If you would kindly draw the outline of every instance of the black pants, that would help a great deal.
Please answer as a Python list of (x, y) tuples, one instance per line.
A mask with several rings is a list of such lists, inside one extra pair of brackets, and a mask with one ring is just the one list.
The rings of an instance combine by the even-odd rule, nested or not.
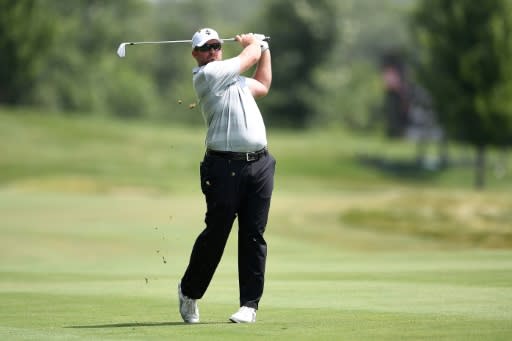
[(223, 157), (213, 156), (207, 154), (200, 166), (201, 182), (201, 188), (206, 200), (207, 210), (205, 217), (206, 227), (197, 238), (193, 247), (188, 267), (181, 281), (181, 288), (184, 295), (196, 299), (201, 298), (206, 291), (223, 254), (234, 220), (238, 215), (238, 261), (240, 305), (257, 308), (263, 292), (267, 246), (263, 236), (267, 222), (273, 188), (275, 165), (275, 160), (269, 153), (254, 161), (231, 160)]

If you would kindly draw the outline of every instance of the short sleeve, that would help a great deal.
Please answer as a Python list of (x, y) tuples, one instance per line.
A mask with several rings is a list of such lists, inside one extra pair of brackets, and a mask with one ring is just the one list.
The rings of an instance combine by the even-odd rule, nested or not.
[(207, 82), (212, 86), (212, 90), (216, 93), (223, 90), (227, 88), (234, 83), (239, 80), (240, 66), (240, 57), (235, 57), (226, 60), (213, 62), (207, 64), (204, 69), (204, 74)]

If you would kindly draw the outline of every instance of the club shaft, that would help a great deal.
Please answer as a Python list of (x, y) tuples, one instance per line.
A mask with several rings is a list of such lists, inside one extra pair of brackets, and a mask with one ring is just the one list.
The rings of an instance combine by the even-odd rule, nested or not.
[[(147, 44), (154, 44), (173, 43), (190, 43), (193, 41), (191, 40), (173, 40), (171, 41), (145, 41), (133, 42), (129, 42), (123, 43), (127, 45)], [(224, 38), (221, 40), (226, 41), (233, 41), (236, 39), (234, 38)]]
[[(124, 57), (126, 53), (125, 49), (126, 45), (130, 45), (149, 44), (155, 44), (176, 43), (190, 43), (193, 41), (191, 40), (169, 40), (167, 41), (150, 41), (128, 42), (124, 42), (120, 44), (118, 48), (117, 53), (119, 57)], [(221, 40), (226, 41), (235, 41), (235, 38), (224, 38)], [(264, 40), (266, 41), (270, 41), (270, 37), (265, 37)]]

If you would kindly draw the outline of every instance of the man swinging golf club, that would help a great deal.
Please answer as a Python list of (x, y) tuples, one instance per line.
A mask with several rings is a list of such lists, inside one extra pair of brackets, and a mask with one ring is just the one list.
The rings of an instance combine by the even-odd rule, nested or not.
[[(256, 321), (256, 311), (263, 292), (267, 246), (263, 235), (266, 227), (274, 181), (275, 161), (267, 149), (266, 131), (263, 119), (255, 100), (266, 95), (270, 88), (272, 76), (269, 46), (263, 35), (249, 33), (237, 35), (235, 40), (244, 48), (238, 56), (223, 61), (222, 54), (222, 41), (216, 31), (210, 28), (203, 28), (194, 34), (192, 40), (192, 55), (198, 66), (193, 69), (193, 83), (207, 127), (206, 152), (200, 167), (201, 188), (206, 200), (205, 228), (198, 236), (193, 246), (188, 266), (178, 286), (178, 292), (181, 316), (186, 323), (199, 323), (199, 311), (197, 302), (205, 293), (220, 261), (234, 221), (238, 216), (238, 249), (239, 297), (240, 309), (229, 318), (236, 323), (251, 323)], [(253, 77), (246, 77), (241, 75), (256, 64)]]

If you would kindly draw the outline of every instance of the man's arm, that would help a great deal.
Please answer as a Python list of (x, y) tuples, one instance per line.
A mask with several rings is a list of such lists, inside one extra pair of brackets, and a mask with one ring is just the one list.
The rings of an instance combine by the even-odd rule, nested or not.
[(240, 73), (242, 73), (246, 71), (258, 62), (253, 78), (248, 78), (248, 85), (251, 92), (254, 97), (257, 98), (265, 96), (269, 91), (272, 79), (271, 58), (269, 49), (267, 49), (263, 52), (261, 52), (261, 42), (252, 34), (244, 34), (240, 35), (237, 35), (235, 39), (245, 48), (242, 51), (239, 56), (241, 62)]
[(239, 55), (240, 61), (240, 74), (245, 72), (258, 62), (261, 56), (261, 50), (259, 42), (253, 34), (243, 34), (235, 36), (235, 38), (244, 48)]
[(267, 95), (270, 89), (271, 84), (272, 80), (271, 57), (270, 50), (266, 49), (265, 51), (261, 53), (261, 56), (252, 79), (249, 83), (249, 87), (252, 93), (255, 98), (259, 98)]

